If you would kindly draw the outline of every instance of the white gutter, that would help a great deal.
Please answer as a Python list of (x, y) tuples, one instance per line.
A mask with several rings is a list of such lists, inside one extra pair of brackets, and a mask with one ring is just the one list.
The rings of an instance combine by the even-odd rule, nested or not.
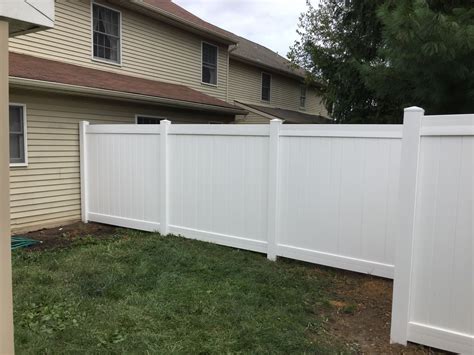
[(66, 93), (84, 96), (119, 100), (131, 102), (157, 104), (170, 107), (176, 107), (201, 111), (206, 111), (233, 114), (245, 114), (244, 110), (237, 108), (233, 108), (192, 102), (146, 95), (122, 92), (118, 91), (81, 86), (52, 82), (14, 77), (10, 77), (10, 86), (15, 88), (34, 89), (58, 93)]

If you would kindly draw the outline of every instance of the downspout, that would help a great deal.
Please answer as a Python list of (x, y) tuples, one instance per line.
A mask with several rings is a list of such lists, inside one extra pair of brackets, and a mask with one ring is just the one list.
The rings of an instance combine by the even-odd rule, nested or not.
[(230, 54), (238, 48), (238, 43), (234, 45), (230, 45), (228, 48), (227, 57), (227, 73), (226, 92), (226, 102), (229, 102), (229, 90), (230, 72)]

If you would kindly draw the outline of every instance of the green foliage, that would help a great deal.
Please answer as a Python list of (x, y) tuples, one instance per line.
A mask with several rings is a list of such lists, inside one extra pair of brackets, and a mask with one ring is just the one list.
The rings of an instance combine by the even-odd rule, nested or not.
[(474, 0), (353, 0), (349, 1), (333, 0), (322, 0), (317, 9), (308, 4), (308, 11), (301, 16), (299, 30), (300, 40), (295, 43), (289, 54), (292, 61), (308, 70), (312, 81), (317, 81), (323, 85), (322, 95), (328, 109), (338, 123), (392, 123), (401, 121), (403, 108), (414, 105), (421, 106), (433, 114), (474, 112)]
[(13, 255), (16, 351), (20, 353), (121, 353), (128, 354), (141, 353), (202, 353), (211, 354), (234, 353), (340, 353), (352, 350), (324, 331), (333, 278), (331, 273), (315, 273), (310, 265), (290, 261), (270, 262), (263, 255), (177, 237), (135, 232), (128, 232), (110, 240), (85, 240), (68, 248), (45, 251), (22, 251)]
[(339, 0), (322, 0), (318, 8), (314, 8), (308, 1), (308, 11), (300, 17), (300, 24), (298, 32), (301, 38), (295, 44), (288, 55), (292, 61), (302, 66), (311, 73), (310, 80), (320, 82), (324, 88), (322, 95), (326, 106), (334, 119), (341, 123), (367, 123), (388, 122), (392, 120), (395, 109), (391, 101), (376, 101), (374, 91), (365, 84), (360, 67), (366, 63), (372, 64), (380, 60), (377, 51), (381, 43), (381, 25), (376, 13), (378, 6), (382, 4), (384, 0), (354, 0), (346, 3)]
[(376, 65), (364, 65), (362, 71), (368, 86), (376, 92), (378, 99), (395, 98), (397, 104), (400, 108), (415, 105), (423, 107), (430, 114), (461, 113), (474, 113), (474, 3), (470, 1), (453, 1), (400, 0), (387, 2), (376, 11), (383, 25), (384, 44), (379, 51), (379, 55), (386, 60)]

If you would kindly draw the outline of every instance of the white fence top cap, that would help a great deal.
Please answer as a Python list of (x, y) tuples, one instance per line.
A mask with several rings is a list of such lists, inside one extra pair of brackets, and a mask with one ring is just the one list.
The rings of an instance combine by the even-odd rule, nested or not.
[(404, 111), (405, 112), (424, 112), (424, 109), (417, 106), (410, 106), (412, 107), (405, 108)]

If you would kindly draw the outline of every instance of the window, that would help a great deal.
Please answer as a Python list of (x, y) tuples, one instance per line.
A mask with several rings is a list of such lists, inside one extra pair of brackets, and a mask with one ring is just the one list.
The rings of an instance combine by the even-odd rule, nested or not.
[(300, 90), (300, 106), (301, 108), (305, 108), (306, 106), (306, 96), (307, 90), (306, 86), (302, 85)]
[(19, 165), (26, 165), (27, 163), (26, 131), (26, 119), (25, 106), (21, 105), (10, 105), (9, 109), (10, 141), (10, 163), (12, 166)]
[(271, 87), (271, 75), (266, 73), (262, 73), (262, 82), (261, 99), (264, 101), (270, 101)]
[(139, 124), (160, 124), (160, 121), (165, 119), (166, 118), (162, 117), (142, 116), (138, 115), (136, 117), (136, 123)]
[(217, 63), (218, 49), (216, 46), (202, 42), (202, 82), (214, 85), (217, 85)]
[(120, 57), (121, 47), (121, 16), (120, 12), (101, 6), (97, 4), (93, 4), (93, 54), (94, 58), (120, 64), (121, 59)]

